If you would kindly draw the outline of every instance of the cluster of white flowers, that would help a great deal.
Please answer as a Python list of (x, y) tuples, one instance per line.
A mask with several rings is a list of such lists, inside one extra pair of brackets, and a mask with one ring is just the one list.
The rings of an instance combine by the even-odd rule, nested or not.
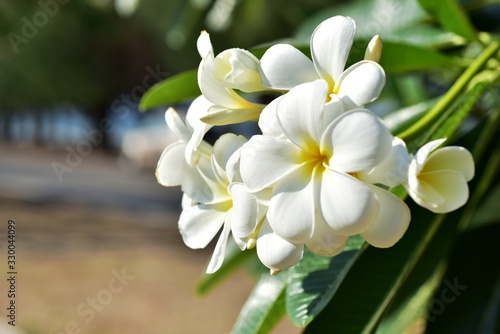
[[(322, 22), (313, 33), (310, 42), (312, 60), (291, 45), (277, 44), (268, 49), (260, 60), (244, 49), (229, 49), (215, 56), (209, 35), (203, 31), (198, 40), (198, 50), (202, 59), (198, 71), (198, 81), (202, 95), (192, 102), (184, 122), (171, 107), (166, 114), (167, 125), (179, 140), (167, 147), (160, 158), (156, 174), (159, 183), (165, 186), (181, 186), (184, 193), (179, 227), (185, 243), (192, 248), (204, 248), (222, 230), (206, 272), (213, 273), (223, 264), (229, 234), (242, 250), (256, 247), (259, 260), (274, 273), (297, 264), (303, 256), (304, 246), (316, 254), (331, 256), (341, 253), (349, 236), (360, 235), (371, 245), (384, 248), (392, 246), (403, 236), (410, 222), (410, 211), (406, 204), (386, 189), (402, 185), (418, 204), (436, 213), (450, 212), (463, 205), (469, 196), (467, 183), (474, 175), (474, 166), (471, 154), (461, 146), (436, 149), (445, 139), (433, 141), (422, 147), (414, 156), (408, 153), (405, 143), (392, 135), (382, 121), (363, 105), (377, 99), (385, 83), (385, 72), (378, 63), (383, 45), (376, 35), (368, 46), (364, 60), (344, 69), (353, 42), (356, 26), (352, 18), (336, 16)], [(229, 133), (220, 137), (213, 146), (202, 139), (211, 126), (237, 123), (256, 120), (262, 133), (249, 138)], [(266, 105), (246, 100), (241, 93), (270, 92), (280, 96)]]

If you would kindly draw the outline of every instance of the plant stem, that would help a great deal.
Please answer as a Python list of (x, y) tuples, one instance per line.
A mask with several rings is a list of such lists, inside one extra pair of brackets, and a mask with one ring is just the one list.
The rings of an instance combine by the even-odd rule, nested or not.
[(490, 58), (494, 56), (496, 52), (500, 49), (500, 41), (494, 41), (479, 55), (456, 81), (437, 103), (423, 117), (412, 126), (400, 134), (399, 135), (400, 138), (406, 141), (413, 139), (428, 125), (432, 123), (435, 119), (443, 113), (446, 109), (466, 87), (472, 78), (477, 74)]

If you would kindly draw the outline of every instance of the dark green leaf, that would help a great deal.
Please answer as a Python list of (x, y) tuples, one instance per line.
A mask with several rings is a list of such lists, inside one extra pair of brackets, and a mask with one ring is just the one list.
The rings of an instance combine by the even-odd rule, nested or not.
[(440, 226), (444, 216), (437, 216), (415, 205), (411, 205), (412, 221), (408, 230), (403, 238), (394, 247), (387, 249), (378, 249), (370, 246), (358, 259), (347, 274), (342, 284), (325, 309), (307, 327), (305, 333), (316, 333), (331, 332), (347, 334), (352, 333), (366, 333), (373, 331), (391, 300), (424, 252)]
[(281, 319), (285, 313), (285, 292), (287, 273), (283, 272), (273, 276), (267, 271), (262, 273), (251, 294), (247, 300), (241, 311), (237, 321), (231, 333), (238, 334), (244, 333), (247, 334), (268, 333)]
[(388, 35), (405, 27), (412, 26), (416, 23), (425, 19), (428, 15), (421, 9), (416, 0), (404, 0), (400, 1), (384, 0), (375, 0), (373, 1), (353, 1), (335, 5), (329, 8), (323, 10), (302, 23), (294, 37), (301, 41), (308, 40), (317, 25), (327, 18), (337, 15), (342, 15), (352, 17), (356, 22), (357, 28), (356, 37), (369, 39), (376, 34), (380, 35), (383, 39)]
[(419, 2), (423, 8), (433, 15), (441, 24), (444, 27), (448, 30), (457, 34), (469, 40), (475, 40), (477, 34), (468, 17), (459, 5), (456, 0), (442, 0), (438, 1), (432, 0), (419, 0)]
[(252, 250), (241, 251), (235, 243), (229, 243), (233, 246), (228, 247), (227, 253), (223, 264), (219, 270), (212, 274), (205, 274), (202, 278), (198, 283), (196, 287), (196, 294), (203, 295), (207, 293), (220, 283), (226, 278), (237, 270), (243, 264), (251, 258), (256, 256), (256, 253), (254, 249)]
[(145, 93), (141, 99), (139, 107), (142, 111), (156, 107), (180, 102), (197, 96), (201, 94), (197, 82), (197, 70), (191, 70), (176, 75), (166, 79), (154, 85)]
[(313, 254), (307, 251), (299, 264), (289, 269), (287, 290), (286, 297), (286, 306), (288, 314), (294, 323), (300, 326), (306, 326), (324, 308), (336, 291), (356, 259), (362, 251), (364, 242), (360, 236), (350, 237), (344, 251), (338, 255), (333, 257), (326, 257)]
[(380, 61), (380, 65), (384, 68), (387, 73), (393, 73), (420, 70), (425, 70), (438, 67), (461, 66), (463, 65), (461, 61), (442, 54), (436, 51), (426, 48), (408, 44), (403, 44), (392, 42), (384, 42), (382, 54)]

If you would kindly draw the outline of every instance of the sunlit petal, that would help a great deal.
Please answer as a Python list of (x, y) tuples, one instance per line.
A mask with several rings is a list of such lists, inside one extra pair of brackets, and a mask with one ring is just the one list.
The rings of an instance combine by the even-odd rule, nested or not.
[(285, 44), (278, 44), (269, 48), (264, 54), (260, 61), (262, 79), (264, 86), (275, 89), (288, 90), (302, 83), (313, 81), (319, 78), (312, 61), (301, 52), (292, 46)]
[(380, 119), (367, 110), (361, 109), (357, 109), (346, 113), (336, 119), (328, 129), (324, 133), (321, 143), (322, 151), (333, 152), (329, 162), (330, 167), (336, 170), (347, 172), (355, 172), (370, 169), (385, 159), (392, 146), (392, 136), (387, 128), (380, 120)]
[(291, 140), (299, 146), (305, 149), (311, 149), (311, 146), (316, 147), (326, 126), (322, 124), (323, 117), (322, 115), (326, 99), (328, 87), (327, 83), (323, 80), (318, 80), (313, 82), (300, 85), (294, 88), (283, 97), (277, 107), (277, 116), (281, 127), (287, 138)]
[(444, 171), (439, 171), (427, 173), (421, 173), (418, 178), (432, 187), (435, 191), (441, 195), (444, 201), (437, 205), (428, 203), (425, 207), (431, 211), (437, 213), (445, 213), (453, 211), (464, 205), (468, 199), (469, 193), (467, 182), (461, 172), (446, 170)]
[(259, 127), (264, 135), (273, 137), (278, 138), (284, 138), (285, 136), (281, 127), (278, 121), (277, 114), (277, 108), (281, 100), (283, 99), (284, 95), (283, 95), (275, 99), (264, 108), (261, 113), (258, 121)]
[(248, 237), (252, 233), (254, 232), (258, 222), (258, 204), (257, 199), (253, 194), (249, 193), (245, 186), (241, 183), (233, 183), (230, 187), (230, 191), (233, 201), (233, 208), (231, 220), (231, 226), (232, 232), (235, 237), (240, 239)]
[(215, 236), (222, 226), (228, 212), (215, 210), (212, 206), (204, 205), (197, 205), (192, 207), (184, 209), (181, 214), (179, 220), (179, 229), (185, 243), (189, 247), (195, 249), (200, 249), (206, 247), (208, 244)]
[(326, 222), (335, 232), (345, 235), (353, 235), (358, 234), (367, 229), (377, 216), (379, 208), (377, 200), (373, 192), (369, 186), (354, 178), (348, 175), (327, 169), (323, 173), (320, 195), (320, 208)]
[(191, 130), (187, 127), (183, 121), (177, 113), (174, 108), (169, 108), (165, 114), (165, 119), (169, 130), (173, 132), (176, 137), (180, 140), (186, 142), (190, 139), (191, 135)]
[(223, 230), (218, 240), (214, 250), (213, 254), (209, 263), (207, 267), (206, 273), (211, 274), (217, 271), (221, 267), (224, 260), (228, 238), (231, 231), (230, 224), (225, 223), (223, 229)]
[(378, 183), (386, 185), (390, 187), (394, 187), (406, 181), (408, 177), (408, 170), (410, 161), (410, 157), (405, 144), (400, 138), (394, 137), (392, 144), (392, 148), (390, 152), (384, 160), (369, 171), (363, 171), (358, 173), (358, 177), (365, 182), (376, 184)]
[(245, 184), (251, 192), (259, 191), (269, 186), (300, 167), (302, 163), (300, 159), (300, 149), (291, 142), (266, 136), (262, 136), (258, 135), (251, 138), (242, 148), (241, 154), (240, 169), (241, 175)]
[(229, 179), (226, 173), (227, 167), (228, 162), (232, 155), (247, 142), (246, 138), (240, 135), (236, 135), (231, 133), (228, 133), (223, 135), (215, 142), (213, 152), (212, 159), (213, 167), (214, 171), (218, 174), (220, 178), (224, 179), (225, 181)]
[(339, 254), (344, 248), (347, 242), (348, 236), (342, 235), (335, 232), (326, 223), (323, 218), (318, 215), (315, 222), (313, 234), (310, 240), (306, 244), (307, 248), (312, 252), (319, 255), (326, 256), (333, 256)]
[(340, 98), (347, 106), (358, 107), (362, 106), (367, 103), (371, 102), (378, 98), (385, 84), (385, 73), (381, 66), (372, 61), (364, 60), (353, 65), (343, 72), (338, 80), (334, 89)]
[(186, 144), (181, 141), (176, 142), (171, 144), (166, 148), (164, 150), (158, 162), (155, 175), (159, 184), (168, 187), (181, 185), (183, 180), (183, 172), (185, 165), (184, 155)]
[(322, 22), (314, 31), (311, 38), (311, 52), (314, 64), (321, 77), (329, 82), (332, 86), (340, 77), (344, 69), (350, 49), (352, 45), (356, 28), (355, 21), (348, 17), (339, 16), (335, 16)]
[(276, 234), (273, 231), (267, 221), (265, 221), (260, 229), (257, 241), (257, 254), (261, 262), (268, 268), (273, 269), (283, 270), (295, 265), (299, 262), (303, 255), (303, 245), (294, 244), (281, 238)]
[(273, 196), (270, 202), (267, 214), (267, 218), (274, 232), (281, 237), (291, 242), (298, 243), (303, 243), (309, 240), (313, 232), (314, 218), (314, 204), (313, 183), (311, 178), (307, 179), (307, 175), (303, 175), (301, 170), (299, 170), (282, 178), (273, 188)]
[(200, 56), (203, 60), (210, 52), (213, 56), (214, 55), (214, 51), (212, 45), (209, 34), (205, 31), (202, 31), (199, 36), (197, 42), (197, 49)]
[(379, 204), (379, 209), (377, 217), (367, 229), (360, 234), (369, 244), (376, 247), (383, 248), (392, 247), (396, 242), (400, 240), (408, 228), (411, 217), (410, 211), (407, 205), (400, 199), (386, 190), (374, 186), (370, 187), (375, 194)]
[(434, 140), (432, 141), (427, 143), (418, 150), (415, 156), (416, 168), (416, 174), (418, 175), (422, 169), (430, 153), (440, 146), (440, 145), (446, 141), (446, 137), (441, 139)]
[(424, 173), (427, 171), (451, 170), (461, 172), (467, 182), (473, 178), (475, 169), (472, 154), (466, 149), (462, 147), (451, 146), (442, 148), (432, 153), (427, 160), (421, 172)]

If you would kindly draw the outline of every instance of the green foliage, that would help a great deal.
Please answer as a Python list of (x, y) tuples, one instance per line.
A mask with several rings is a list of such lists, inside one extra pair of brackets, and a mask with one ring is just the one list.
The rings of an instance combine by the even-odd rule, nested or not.
[(305, 326), (315, 318), (320, 313), (330, 300), (342, 283), (348, 272), (363, 250), (364, 240), (358, 236), (349, 239), (345, 249), (341, 254), (333, 257), (326, 257), (313, 254), (307, 251), (300, 263), (288, 270), (288, 277), (286, 295), (286, 300), (287, 312), (294, 323), (300, 326)]
[(464, 11), (460, 7), (457, 0), (443, 0), (439, 1), (429, 0), (419, 0), (419, 2), (425, 10), (426, 10), (431, 14), (448, 30), (464, 37), (469, 40), (473, 40), (477, 38), (477, 33)]
[(141, 99), (139, 107), (142, 111), (167, 104), (171, 104), (195, 97), (201, 94), (197, 84), (197, 74), (196, 70), (191, 70), (171, 77), (156, 84), (147, 91)]
[(285, 313), (285, 300), (286, 274), (283, 273), (273, 276), (266, 271), (262, 273), (247, 301), (243, 307), (236, 323), (232, 330), (233, 334), (246, 333), (268, 333), (278, 322)]

